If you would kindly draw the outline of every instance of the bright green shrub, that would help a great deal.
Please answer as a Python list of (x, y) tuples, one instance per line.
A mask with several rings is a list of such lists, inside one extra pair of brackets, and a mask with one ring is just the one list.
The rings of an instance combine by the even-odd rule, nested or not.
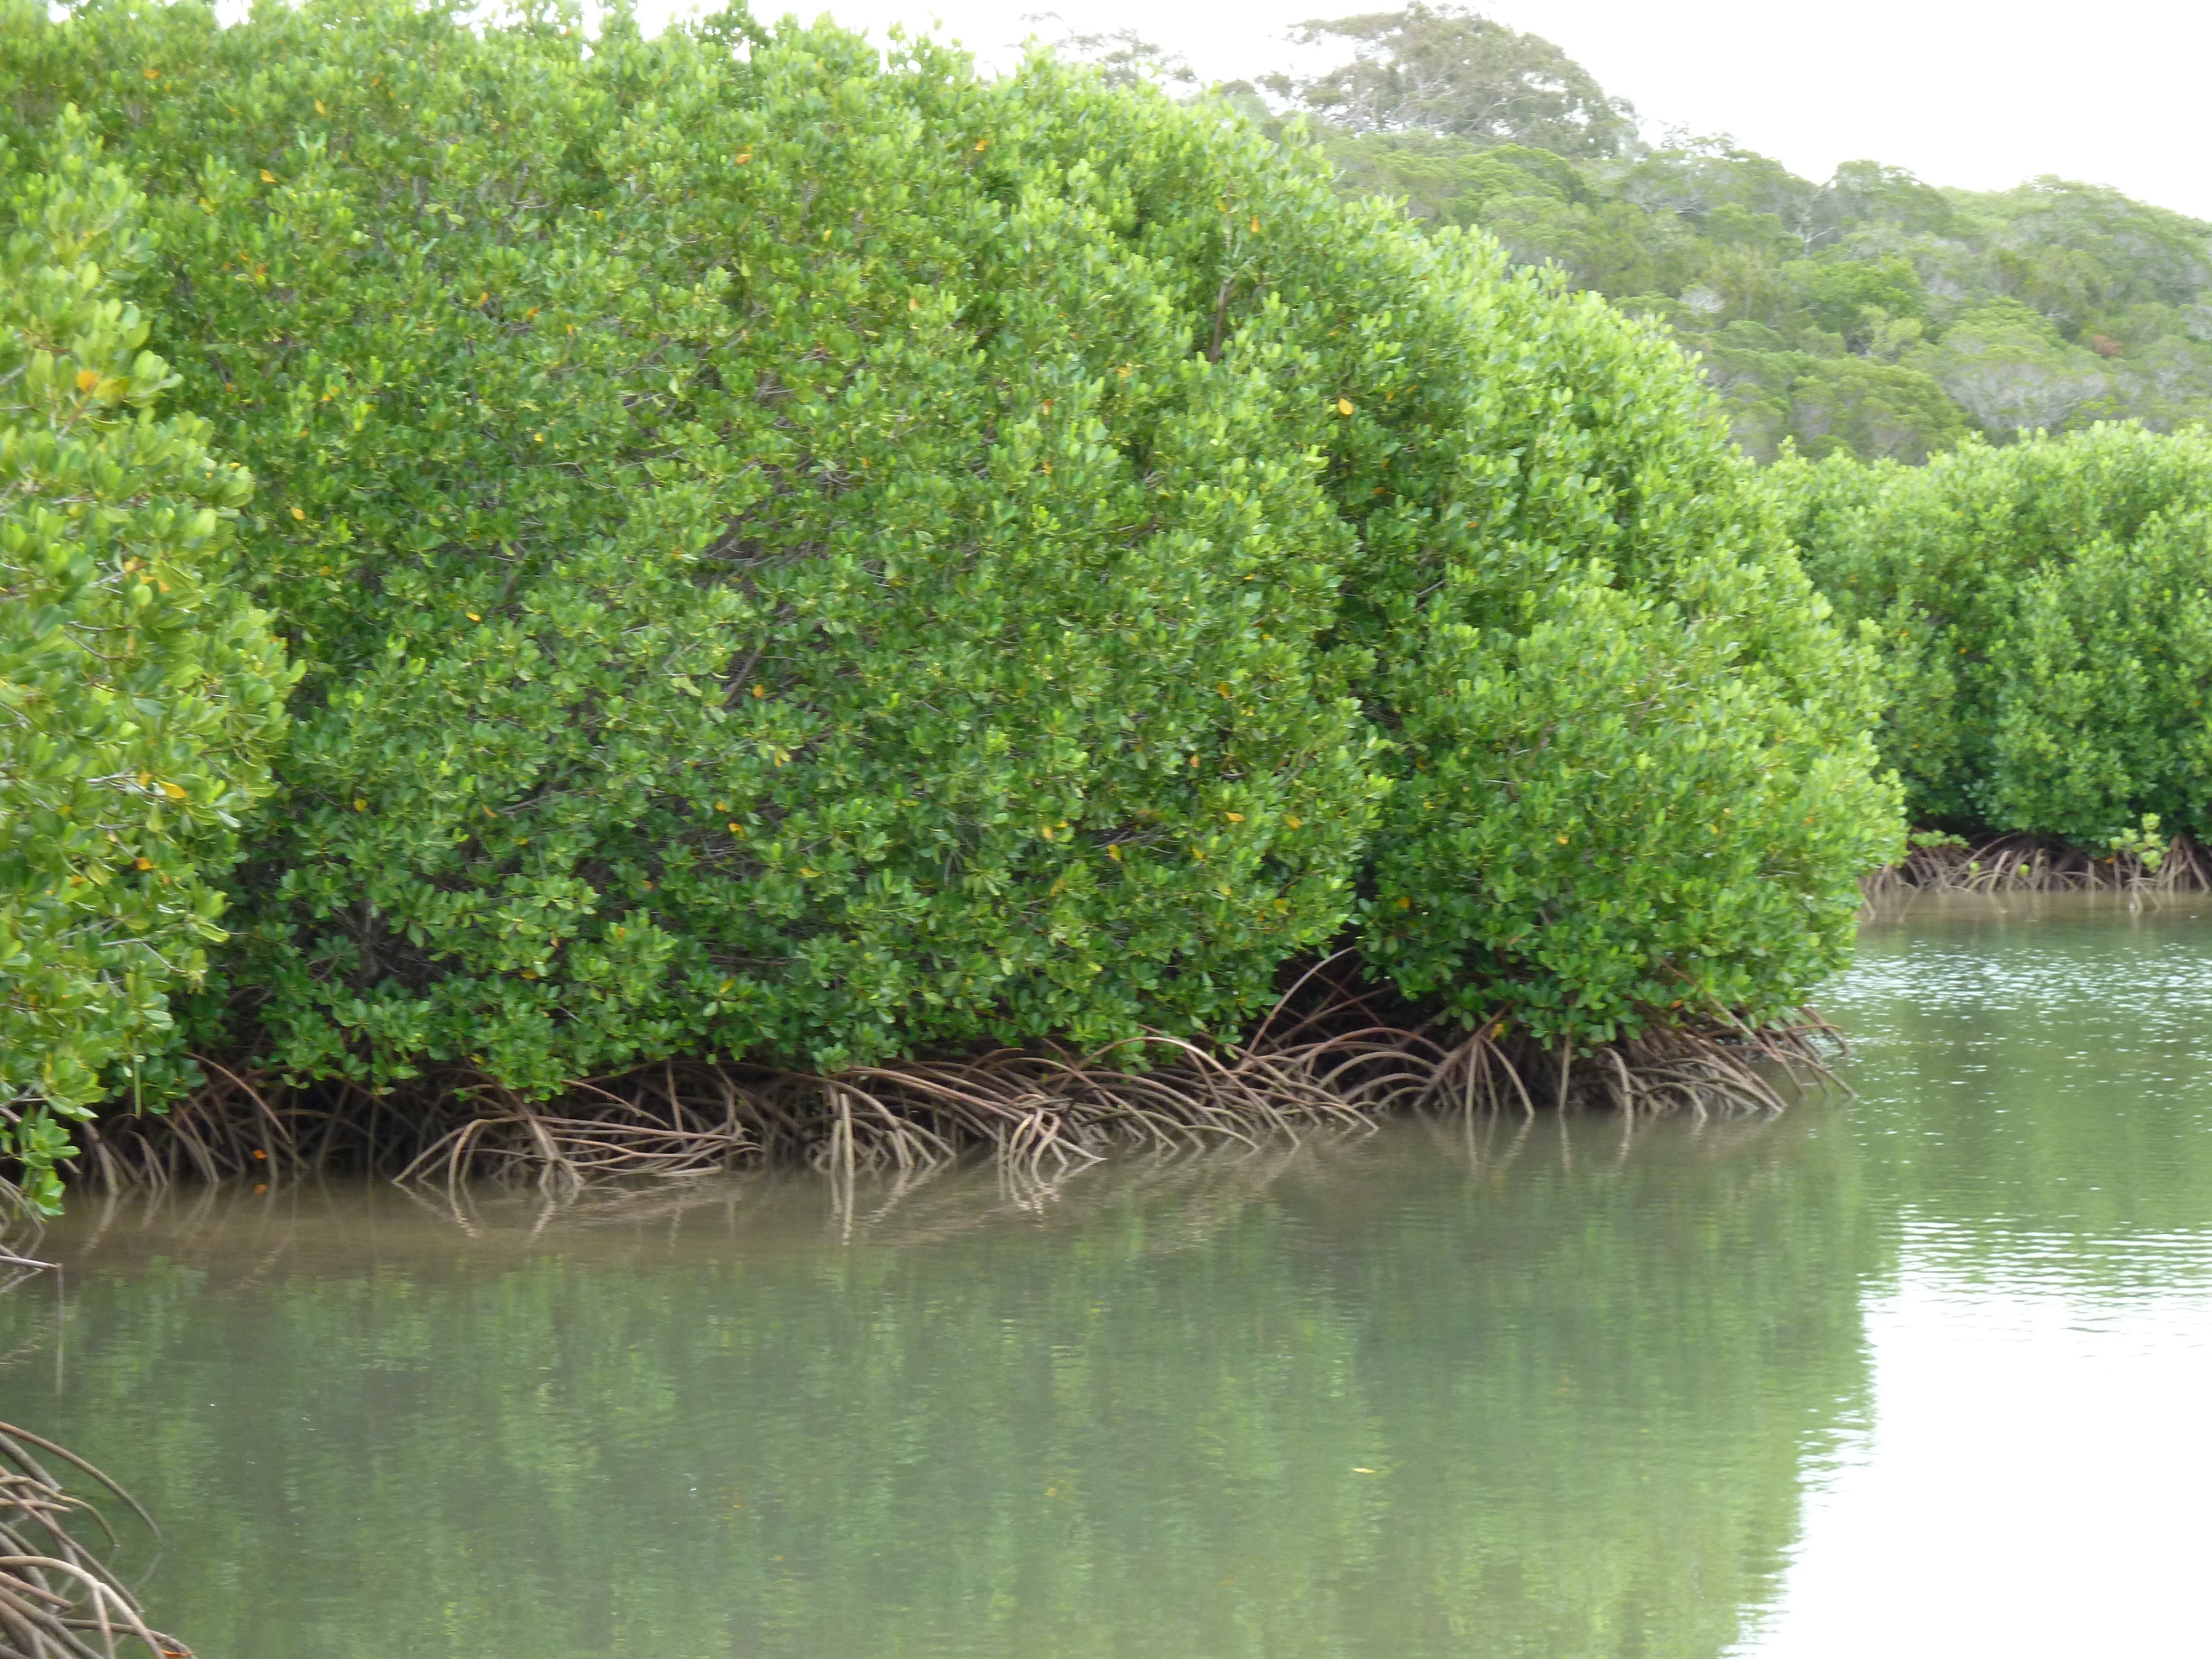
[[(1848, 951), (1860, 872), (1890, 856), (1897, 830), (1894, 790), (1875, 778), (1865, 729), (1875, 709), (1871, 662), (1838, 636), (1690, 363), (1656, 333), (1508, 261), (1480, 234), (1413, 235), (1384, 209), (1340, 204), (1309, 159), (1270, 153), (1238, 131), (1037, 66), (1005, 95), (1054, 110), (1023, 159), (1023, 177), (1127, 179), (1132, 206), (1113, 220), (1136, 249), (1178, 271), (1190, 348), (1267, 367), (1286, 385), (1277, 441), (1325, 457), (1322, 477), (1340, 519), (1358, 535), (1333, 639), (1373, 664), (1358, 689), (1394, 748), (1386, 763), (1395, 776), (1365, 878), (1361, 943), (1405, 991), (1473, 1018), (1502, 1015), (1541, 1034), (1602, 1041), (1692, 1008), (1771, 1018), (1792, 1006)], [(1713, 802), (1691, 838), (1650, 823), (1680, 779)], [(1549, 625), (1576, 615), (1609, 642), (1593, 655), (1560, 658)], [(1616, 690), (1554, 683), (1569, 662), (1579, 678), (1603, 662)], [(1424, 787), (1439, 768), (1468, 781), (1455, 794)], [(1632, 745), (1656, 764), (1620, 769)], [(1691, 665), (1692, 690), (1669, 677)]]
[(2212, 832), (2212, 774), (2207, 774), (2203, 619), (2206, 512), (2212, 507), (2212, 441), (2197, 430), (2168, 436), (2120, 424), (2057, 438), (2034, 438), (2002, 449), (1972, 444), (1917, 469), (1831, 459), (1816, 466), (1785, 461), (1771, 477), (1813, 575), (1846, 618), (1863, 623), (1878, 641), (1890, 695), (1880, 744), (1905, 781), (1912, 820), (1933, 828), (2032, 831), (2097, 846), (2152, 811), (2172, 831)]
[(188, 9), (91, 9), (20, 55), (39, 96), (131, 94), (112, 131), (156, 191), (181, 334), (206, 343), (185, 382), (263, 478), (249, 562), (311, 663), (285, 775), (290, 795), (243, 872), (231, 1039), (288, 1071), (382, 1082), (459, 1065), (532, 1091), (643, 1060), (709, 1051), (829, 1066), (956, 1042), (1236, 1027), (1269, 996), (1278, 968), (1359, 919), (1369, 952), (1413, 994), (1593, 1041), (1686, 1008), (1773, 1014), (1836, 962), (1863, 868), (1887, 851), (1892, 804), (1869, 769), (1865, 664), (1829, 628), (1680, 354), (1600, 303), (1510, 269), (1493, 243), (1339, 203), (1323, 168), (1224, 118), (1043, 64), (993, 84), (931, 47), (890, 63), (834, 30), (786, 32), (733, 56), (724, 24), (644, 43), (618, 20), (590, 52), (544, 23), (470, 33), (442, 14), (392, 5), (264, 11), (228, 32)]
[(1224, 362), (1282, 357), (1304, 395), (1286, 398), (1284, 438), (1323, 454), (1328, 494), (1358, 538), (1334, 638), (1369, 654), (1361, 694), (1395, 745), (1388, 763), (1396, 780), (1374, 841), (1360, 939), (1410, 995), (1474, 1018), (1502, 1015), (1543, 1036), (1604, 1041), (1688, 1008), (1778, 1016), (1845, 957), (1858, 902), (1856, 875), (1891, 854), (1897, 828), (1894, 790), (1875, 777), (1865, 729), (1876, 711), (1871, 661), (1838, 637), (1689, 362), (1654, 332), (1540, 275), (1513, 271), (1489, 239), (1460, 232), (1412, 236), (1381, 210), (1334, 204), (1316, 173), (1151, 115), (1142, 104), (1033, 70), (1025, 95), (1060, 99), (1068, 113), (1052, 127), (1059, 166), (1109, 155), (1146, 181), (1132, 240), (1182, 268), (1193, 344), (1208, 346), (1219, 295)]
[(1688, 361), (1659, 337), (1589, 295), (1564, 295), (1543, 275), (1510, 274), (1486, 240), (1449, 233), (1430, 240), (1362, 239), (1370, 273), (1359, 287), (1327, 283), (1326, 369), (1361, 413), (1337, 423), (1334, 489), (1363, 540), (1341, 635), (1379, 659), (1369, 696), (1401, 744), (1376, 848), (1365, 949), (1410, 992), (1474, 1018), (1502, 1013), (1541, 1036), (1607, 1041), (1674, 1015), (1729, 1008), (1759, 1022), (1780, 1016), (1848, 957), (1861, 872), (1885, 860), (1896, 834), (1894, 790), (1875, 776), (1866, 728), (1875, 710), (1871, 665), (1832, 629)]
[(0, 152), (0, 1158), (16, 1162), (32, 1201), (52, 1204), (54, 1160), (69, 1151), (64, 1125), (116, 1085), (118, 1061), (155, 1068), (171, 1021), (166, 997), (204, 972), (205, 943), (222, 939), (221, 880), (234, 854), (238, 815), (268, 787), (267, 757), (280, 726), (286, 665), (261, 617), (229, 589), (228, 542), (252, 480), (209, 453), (206, 422), (188, 415), (156, 417), (152, 406), (175, 377), (145, 345), (149, 325), (118, 292), (149, 257), (137, 194), (72, 118), (64, 120), (43, 161)]
[(2126, 543), (2103, 535), (2081, 549), (2069, 563), (2039, 569), (2023, 584), (2012, 625), (1992, 645), (1990, 667), (1998, 718), (1984, 801), (1991, 822), (2045, 831), (2080, 845), (2099, 846), (2150, 814), (2169, 828), (2202, 836), (2212, 825), (2212, 724), (2205, 706), (2212, 674), (2212, 516), (2201, 508), (2172, 520), (2154, 514)]
[(1856, 742), (1832, 743), (1832, 717), (1775, 695), (1775, 674), (1746, 651), (1742, 636), (1759, 628), (1759, 601), (1802, 602), (1754, 569), (1718, 562), (1667, 602), (1581, 580), (1547, 592), (1525, 634), (1455, 626), (1435, 630), (1408, 668), (1400, 700), (1407, 750), (1425, 759), (1401, 780), (1376, 854), (1377, 902), (1367, 929), (1368, 948), (1409, 993), (1476, 1018), (1507, 1011), (1539, 1032), (1602, 1037), (1638, 1031), (1681, 1003), (1778, 1018), (1849, 950), (1850, 914), (1838, 889), (1882, 850), (1882, 799)]
[[(949, 1042), (1236, 1024), (1289, 956), (1339, 931), (1374, 796), (1365, 726), (1313, 640), (1329, 617), (1346, 535), (1300, 455), (1271, 438), (1277, 395), (1264, 376), (1192, 357), (1154, 272), (1102, 241), (1085, 200), (1011, 191), (990, 147), (1015, 143), (1024, 112), (934, 54), (882, 73), (856, 39), (804, 34), (744, 65), (693, 41), (605, 41), (588, 64), (549, 27), (471, 35), (441, 18), (388, 7), (326, 31), (325, 14), (272, 12), (233, 32), (191, 33), (169, 13), (158, 101), (126, 141), (160, 187), (184, 331), (207, 343), (191, 384), (261, 469), (253, 575), (309, 657), (283, 814), (257, 840), (229, 969), (274, 1064), (384, 1083), (431, 1064), (471, 1064), (525, 1090), (668, 1054), (715, 1051), (831, 1066)], [(133, 15), (88, 17), (86, 58), (132, 62)]]

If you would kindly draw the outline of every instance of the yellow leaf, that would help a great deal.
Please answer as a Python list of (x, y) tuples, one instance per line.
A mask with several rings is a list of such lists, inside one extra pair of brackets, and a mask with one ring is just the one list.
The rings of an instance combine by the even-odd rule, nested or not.
[(187, 792), (181, 787), (173, 782), (164, 781), (161, 786), (164, 793), (173, 800), (182, 801), (187, 798)]
[(80, 371), (76, 378), (76, 387), (82, 392), (90, 392), (97, 386), (100, 377), (96, 370), (88, 368)]
[(734, 834), (741, 836), (744, 833), (743, 827), (739, 823), (732, 821), (728, 823), (728, 829)]
[(143, 78), (149, 82), (158, 79), (160, 72), (157, 69), (148, 68), (143, 71)]
[(1569, 837), (1563, 834), (1557, 836), (1557, 839), (1559, 844), (1564, 845), (1568, 844)]
[(1226, 682), (1218, 684), (1217, 690), (1218, 694), (1225, 698), (1231, 696), (1231, 689)]
[(533, 441), (539, 443), (544, 442), (544, 434), (540, 432), (534, 434)]
[(1255, 234), (1261, 230), (1261, 222), (1255, 215), (1251, 219), (1249, 222), (1250, 230)]
[(1200, 763), (1200, 757), (1194, 754), (1189, 759), (1188, 765), (1194, 769)]
[(751, 694), (756, 699), (763, 699), (766, 694), (763, 685), (757, 684), (752, 688)]
[(738, 153), (733, 158), (735, 162), (741, 165), (749, 163), (752, 158), (750, 151)]
[(1348, 417), (1355, 412), (1354, 406), (1348, 399), (1340, 397), (1336, 403), (1336, 409), (1340, 416)]
[(357, 813), (365, 812), (367, 804), (364, 799), (356, 798), (353, 803), (354, 809)]
[(263, 182), (273, 184), (277, 182), (275, 175), (265, 168), (260, 171), (260, 178)]
[(909, 297), (908, 311), (915, 311), (919, 309), (919, 297)]
[(313, 106), (319, 115), (327, 115), (328, 112), (320, 100), (315, 100)]
[(816, 877), (818, 872), (810, 867), (801, 866), (799, 872), (801, 877), (810, 878)]
[(1121, 860), (1121, 854), (1119, 847), (1115, 845), (1109, 845), (1106, 850), (1110, 860), (1117, 862)]
[(481, 622), (482, 618), (480, 615), (472, 611), (464, 612), (468, 619), (473, 622)]
[(1225, 815), (1228, 821), (1233, 823), (1243, 823), (1245, 820), (1244, 815), (1236, 812), (1230, 812)]
[(1293, 830), (1302, 828), (1302, 820), (1295, 815), (1286, 817), (1285, 822), (1288, 827)]
[(307, 516), (302, 509), (296, 506), (290, 507), (290, 514), (295, 520), (304, 521)]
[(987, 137), (978, 140), (975, 146), (975, 153), (981, 153), (987, 149), (989, 141)]
[(1411, 900), (1409, 896), (1401, 896), (1397, 901), (1397, 908), (1403, 909), (1409, 909), (1411, 905)]
[(734, 979), (725, 979), (718, 988), (718, 994), (726, 993), (734, 987)]
[(136, 867), (142, 871), (150, 870), (153, 866), (150, 860), (142, 856), (136, 860)]
[(1043, 826), (1040, 832), (1044, 839), (1050, 841), (1054, 839), (1054, 830), (1049, 826)]

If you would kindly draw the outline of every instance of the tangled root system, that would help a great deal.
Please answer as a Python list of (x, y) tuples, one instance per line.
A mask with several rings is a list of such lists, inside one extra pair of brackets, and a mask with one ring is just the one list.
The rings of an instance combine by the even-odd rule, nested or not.
[(82, 1132), (84, 1174), (110, 1186), (349, 1170), (382, 1171), (406, 1182), (524, 1181), (560, 1192), (611, 1178), (678, 1180), (759, 1162), (808, 1163), (844, 1178), (862, 1169), (918, 1170), (981, 1152), (1031, 1177), (1066, 1171), (1120, 1151), (1256, 1143), (1314, 1127), (1361, 1127), (1395, 1111), (1450, 1109), (1492, 1113), (1593, 1106), (1629, 1114), (1780, 1111), (1787, 1089), (1824, 1078), (1835, 1032), (1808, 1013), (1800, 1024), (1753, 1030), (1718, 1016), (1705, 1030), (1656, 1030), (1581, 1054), (1506, 1034), (1497, 1022), (1468, 1031), (1442, 1027), (1362, 981), (1343, 952), (1306, 970), (1247, 1041), (1230, 1046), (1153, 1033), (1083, 1054), (1047, 1043), (927, 1057), (820, 1074), (711, 1062), (666, 1063), (576, 1083), (552, 1102), (524, 1099), (478, 1076), (458, 1075), (399, 1097), (343, 1085), (289, 1089), (206, 1060), (207, 1085), (162, 1114), (110, 1115)]
[(2185, 837), (2173, 837), (2154, 866), (2134, 853), (2097, 854), (2046, 837), (2009, 834), (1972, 842), (1961, 841), (1915, 846), (1903, 862), (1878, 871), (1861, 884), (1869, 904), (1890, 902), (1921, 893), (2095, 892), (2118, 894), (2136, 901), (2212, 889), (2212, 855)]
[[(115, 1659), (125, 1652), (142, 1652), (166, 1659), (191, 1659), (184, 1643), (151, 1628), (104, 1558), (118, 1541), (107, 1517), (87, 1498), (69, 1489), (52, 1470), (67, 1468), (131, 1510), (151, 1529), (152, 1520), (123, 1490), (95, 1468), (58, 1445), (10, 1424), (0, 1421), (0, 1659)], [(40, 1266), (0, 1251), (0, 1269)], [(97, 1533), (104, 1550), (84, 1540)]]

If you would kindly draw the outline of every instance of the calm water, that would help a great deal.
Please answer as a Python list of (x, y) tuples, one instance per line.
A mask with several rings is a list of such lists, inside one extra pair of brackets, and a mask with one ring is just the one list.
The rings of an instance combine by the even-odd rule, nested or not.
[(211, 1659), (1271, 1658), (1632, 1656), (2204, 1655), (2212, 1469), (2212, 913), (1919, 916), (1868, 933), (1862, 964), (1823, 1004), (1858, 1036), (1857, 1104), (1810, 1105), (1775, 1123), (1416, 1125), (1298, 1153), (1096, 1171), (1054, 1194), (1001, 1190), (987, 1174), (866, 1194), (848, 1231), (811, 1180), (745, 1182), (652, 1212), (553, 1215), (511, 1201), (457, 1211), (386, 1190), (84, 1204), (46, 1243), (67, 1279), (0, 1299), (0, 1413), (68, 1439), (135, 1488), (170, 1528), (147, 1582), (158, 1615)]

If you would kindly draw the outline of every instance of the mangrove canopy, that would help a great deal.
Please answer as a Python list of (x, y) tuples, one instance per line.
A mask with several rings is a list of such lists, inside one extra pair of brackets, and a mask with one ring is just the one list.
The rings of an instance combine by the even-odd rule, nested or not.
[(1480, 231), (1422, 232), (1384, 205), (1343, 201), (1320, 154), (1276, 143), (1237, 115), (1040, 58), (998, 80), (929, 42), (877, 49), (834, 27), (761, 29), (738, 13), (647, 40), (618, 12), (594, 39), (551, 14), (471, 27), (451, 7), (371, 3), (262, 8), (230, 27), (195, 3), (10, 9), (0, 68), (0, 122), (27, 177), (93, 143), (144, 193), (148, 258), (102, 276), (157, 319), (173, 408), (258, 481), (240, 516), (234, 603), (266, 610), (301, 668), (270, 806), (250, 818), (215, 967), (164, 1039), (242, 1076), (394, 1096), (483, 1087), (527, 1100), (654, 1062), (714, 1057), (817, 1073), (980, 1046), (1247, 1036), (1297, 964), (1346, 945), (1417, 1017), (1581, 1049), (1671, 1026), (1737, 1029), (1782, 1020), (1847, 950), (1859, 874), (1892, 854), (1897, 805), (1867, 735), (1879, 686), (1870, 655), (1833, 625), (1692, 365), (1653, 327), (1522, 268)]

